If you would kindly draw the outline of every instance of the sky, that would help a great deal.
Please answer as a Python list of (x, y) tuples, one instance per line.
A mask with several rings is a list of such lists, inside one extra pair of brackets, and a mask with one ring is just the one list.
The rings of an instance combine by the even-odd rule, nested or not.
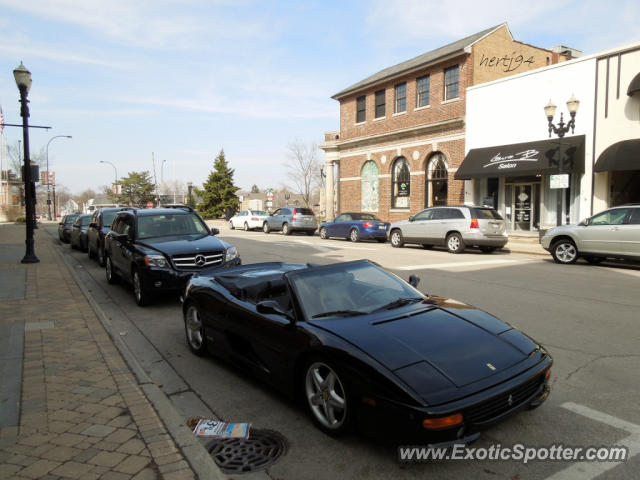
[[(562, 44), (581, 50), (586, 55), (640, 41), (640, 4), (637, 0), (601, 1), (540, 0), (533, 2), (459, 0), (455, 2), (424, 0), (315, 1), (223, 0), (0, 0), (0, 102), (6, 123), (19, 123), (19, 95), (12, 72), (22, 62), (31, 72), (33, 81), (30, 93), (30, 125), (51, 126), (50, 130), (30, 129), (30, 151), (40, 151), (54, 135), (72, 135), (73, 139), (59, 138), (49, 144), (49, 169), (56, 172), (56, 182), (76, 194), (88, 188), (99, 190), (116, 178), (112, 162), (120, 178), (134, 171), (155, 171), (157, 181), (203, 184), (211, 171), (215, 157), (223, 148), (238, 187), (278, 188), (286, 181), (287, 146), (296, 141), (322, 145), (325, 131), (339, 130), (339, 103), (329, 97), (375, 72), (506, 21), (515, 39), (544, 48)], [(20, 128), (4, 127), (5, 143), (15, 145), (23, 136)]]

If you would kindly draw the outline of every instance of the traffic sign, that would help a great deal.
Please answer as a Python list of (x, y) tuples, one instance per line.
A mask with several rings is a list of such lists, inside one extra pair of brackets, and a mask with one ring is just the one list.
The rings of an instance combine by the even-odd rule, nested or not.
[(153, 208), (153, 202), (149, 201), (149, 203), (148, 201), (146, 205), (147, 207), (148, 208)]

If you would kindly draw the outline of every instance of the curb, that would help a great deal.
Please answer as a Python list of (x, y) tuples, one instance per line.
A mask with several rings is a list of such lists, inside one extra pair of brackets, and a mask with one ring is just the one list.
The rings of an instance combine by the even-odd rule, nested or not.
[[(81, 282), (69, 261), (55, 246), (54, 251), (62, 260), (74, 281), (90, 305), (101, 324), (106, 331), (138, 382), (140, 387), (154, 408), (165, 425), (169, 433), (181, 450), (185, 459), (189, 464), (198, 478), (203, 479), (225, 480), (227, 478), (215, 463), (200, 441), (195, 437), (173, 405), (170, 400), (152, 380), (145, 371), (129, 348), (119, 336), (113, 327), (111, 321), (93, 297), (85, 285)], [(47, 231), (48, 235), (53, 238), (52, 234)]]

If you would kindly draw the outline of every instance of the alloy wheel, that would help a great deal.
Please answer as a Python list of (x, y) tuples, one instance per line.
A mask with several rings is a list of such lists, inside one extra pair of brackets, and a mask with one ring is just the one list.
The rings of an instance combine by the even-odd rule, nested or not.
[(336, 373), (330, 366), (323, 362), (314, 362), (307, 369), (305, 381), (305, 393), (309, 407), (315, 418), (321, 426), (331, 431), (336, 431), (342, 428), (345, 423), (347, 416), (347, 397), (341, 381)]
[(320, 229), (320, 238), (323, 239), (327, 239), (328, 237), (327, 231), (324, 227)]
[(191, 304), (187, 309), (184, 316), (185, 326), (185, 331), (189, 348), (195, 353), (199, 355), (204, 354), (205, 345), (205, 341), (203, 324), (200, 317), (199, 311), (195, 305)]
[(578, 252), (576, 246), (571, 242), (567, 241), (563, 241), (556, 244), (553, 249), (554, 254), (554, 258), (557, 262), (567, 264), (574, 263), (577, 259)]

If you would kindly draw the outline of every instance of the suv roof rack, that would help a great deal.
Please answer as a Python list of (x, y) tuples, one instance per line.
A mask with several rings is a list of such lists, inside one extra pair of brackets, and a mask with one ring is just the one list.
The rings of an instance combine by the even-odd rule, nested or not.
[(118, 211), (125, 211), (127, 210), (136, 211), (140, 208), (131, 206), (126, 206), (124, 207), (120, 207)]
[(182, 209), (189, 212), (195, 212), (195, 210), (191, 207), (187, 205), (181, 204), (165, 204), (167, 205), (162, 205), (158, 208), (165, 208)]

